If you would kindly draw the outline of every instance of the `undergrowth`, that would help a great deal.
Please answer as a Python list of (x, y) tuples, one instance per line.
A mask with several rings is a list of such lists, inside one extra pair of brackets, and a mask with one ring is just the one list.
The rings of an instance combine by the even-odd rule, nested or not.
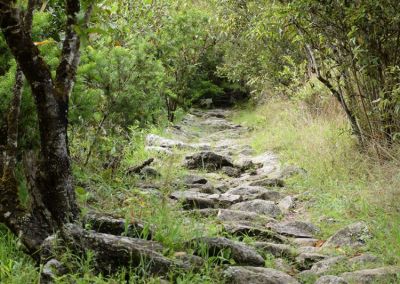
[[(321, 238), (326, 239), (338, 229), (350, 223), (362, 220), (368, 223), (374, 237), (369, 240), (365, 249), (381, 257), (388, 264), (400, 264), (400, 182), (399, 161), (383, 159), (372, 148), (364, 152), (361, 152), (350, 132), (349, 127), (344, 116), (337, 112), (332, 104), (323, 111), (317, 114), (312, 112), (302, 103), (274, 100), (260, 106), (246, 108), (237, 112), (234, 116), (234, 121), (253, 128), (248, 141), (257, 152), (273, 151), (279, 155), (282, 162), (299, 166), (307, 171), (307, 175), (300, 175), (289, 180), (289, 187), (296, 193), (303, 193), (302, 197), (308, 204), (306, 210), (314, 222), (322, 228)], [(392, 156), (396, 157), (400, 149), (394, 147)], [(358, 251), (349, 251), (349, 255), (359, 253)]]
[[(246, 140), (259, 153), (270, 151), (277, 153), (284, 164), (300, 166), (308, 173), (288, 179), (288, 190), (299, 195), (307, 206), (304, 210), (312, 221), (321, 228), (320, 239), (326, 239), (338, 229), (350, 223), (362, 220), (368, 222), (374, 237), (369, 240), (365, 249), (381, 257), (386, 264), (398, 264), (400, 260), (400, 221), (400, 180), (399, 165), (397, 161), (379, 159), (374, 151), (360, 152), (344, 118), (334, 110), (316, 114), (300, 103), (283, 101), (272, 101), (255, 107), (248, 106), (234, 112), (233, 118), (236, 122), (252, 128)], [(187, 172), (179, 166), (185, 151), (171, 157), (145, 151), (144, 138), (149, 131), (167, 136), (161, 128), (140, 132), (132, 131), (128, 137), (117, 136), (110, 138), (100, 138), (98, 142), (102, 146), (96, 148), (87, 166), (83, 166), (84, 158), (82, 145), (88, 145), (88, 134), (73, 134), (71, 151), (74, 161), (74, 171), (77, 182), (77, 194), (84, 214), (90, 210), (101, 211), (114, 214), (130, 220), (139, 219), (158, 227), (153, 238), (165, 246), (164, 254), (172, 258), (186, 249), (184, 243), (194, 238), (204, 236), (216, 236), (220, 234), (220, 224), (212, 219), (201, 218), (193, 214), (183, 214), (178, 203), (174, 205), (167, 201), (170, 192), (180, 189), (179, 181)], [(36, 268), (35, 263), (26, 256), (18, 246), (18, 242), (3, 228), (0, 232), (0, 283), (39, 283), (40, 268)], [(93, 274), (93, 257), (89, 252), (85, 257), (69, 257), (70, 264), (80, 269), (59, 279), (57, 283), (151, 283), (161, 283), (161, 279), (147, 276), (145, 266), (130, 270), (125, 269), (110, 278)], [(229, 256), (223, 255), (218, 257), (206, 257), (206, 264), (202, 270), (195, 272), (172, 271), (166, 279), (172, 279), (177, 283), (223, 283), (222, 273), (212, 264), (222, 259), (230, 263)], [(125, 174), (127, 168), (151, 157), (156, 157), (155, 168), (162, 174), (162, 178), (151, 179), (151, 183), (156, 187), (144, 192), (134, 185), (145, 182), (138, 177)], [(122, 157), (116, 169), (109, 169), (103, 165), (113, 155)], [(274, 267), (274, 259), (266, 256), (266, 267)], [(343, 251), (350, 256), (362, 251)], [(252, 242), (252, 238), (245, 238), (245, 242)]]

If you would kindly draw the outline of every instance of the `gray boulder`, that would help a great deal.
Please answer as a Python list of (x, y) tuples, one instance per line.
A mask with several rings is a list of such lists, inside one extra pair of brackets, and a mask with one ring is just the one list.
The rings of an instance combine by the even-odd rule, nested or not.
[(221, 171), (225, 174), (230, 177), (237, 178), (241, 176), (242, 172), (239, 168), (231, 167), (227, 166), (223, 166), (225, 167), (222, 167)]
[(226, 238), (218, 237), (205, 237), (192, 240), (189, 244), (194, 245), (195, 253), (198, 254), (202, 252), (200, 249), (206, 247), (209, 256), (218, 256), (223, 251), (228, 252), (230, 257), (238, 264), (247, 265), (251, 265), (260, 266), (264, 265), (264, 259), (252, 248), (242, 243), (235, 241), (230, 240)]
[(262, 214), (274, 218), (278, 217), (282, 215), (282, 213), (278, 206), (273, 202), (259, 199), (254, 200), (241, 202), (233, 205), (229, 209), (258, 213), (256, 214)]
[(279, 200), (281, 198), (281, 194), (279, 192), (275, 191), (268, 190), (263, 187), (257, 186), (239, 186), (239, 187), (228, 190), (227, 193), (232, 194), (239, 195), (243, 196), (243, 199), (246, 200), (259, 199), (275, 201)]
[(308, 238), (296, 238), (292, 240), (293, 243), (301, 247), (311, 247), (315, 246), (318, 241), (318, 239)]
[(289, 213), (289, 212), (294, 206), (294, 201), (293, 197), (289, 196), (286, 196), (286, 197), (279, 201), (278, 206), (284, 214)]
[(225, 166), (229, 167), (233, 167), (233, 165), (229, 158), (215, 153), (210, 151), (203, 151), (205, 152), (200, 152), (195, 154), (186, 156), (185, 159), (185, 166), (189, 169), (205, 169), (209, 171), (213, 171), (218, 170)]
[(350, 283), (364, 284), (377, 283), (399, 283), (400, 277), (400, 267), (380, 267), (382, 268), (368, 269), (344, 273), (340, 276)]
[(342, 256), (338, 256), (336, 257), (332, 257), (319, 261), (312, 265), (310, 271), (317, 275), (322, 275), (328, 272), (332, 269), (338, 264), (346, 262), (346, 257)]
[(209, 198), (209, 194), (202, 193), (198, 192), (186, 191), (178, 191), (170, 194), (170, 198), (177, 200), (178, 200), (182, 203), (182, 207), (187, 210), (196, 209), (215, 208), (216, 206), (215, 200)]
[(380, 263), (381, 261), (378, 257), (370, 254), (365, 253), (367, 254), (362, 254), (360, 255), (349, 259), (349, 264), (353, 267), (365, 266), (368, 265)]
[(146, 138), (146, 145), (152, 147), (160, 147), (169, 149), (173, 148), (182, 149), (186, 149), (191, 147), (182, 141), (165, 138), (154, 134), (148, 134)]
[(252, 212), (242, 211), (237, 210), (221, 209), (218, 213), (217, 217), (220, 221), (227, 222), (243, 223), (247, 224), (251, 223), (252, 224), (264, 224), (267, 222), (271, 222), (273, 219), (264, 215), (260, 215), (256, 213)]
[(297, 256), (295, 260), (298, 267), (303, 270), (308, 270), (316, 263), (327, 258), (328, 258), (328, 256), (316, 253), (302, 253), (298, 256)]
[(268, 242), (255, 242), (253, 245), (256, 249), (269, 253), (276, 257), (288, 257), (290, 258), (295, 256), (296, 254), (295, 249), (289, 245), (285, 244), (279, 244)]
[(283, 235), (294, 237), (309, 238), (313, 238), (314, 235), (318, 232), (318, 228), (316, 227), (312, 224), (307, 222), (297, 221), (288, 221), (290, 222), (274, 223), (268, 224), (267, 226), (273, 230)]
[(368, 227), (364, 222), (357, 222), (346, 227), (342, 229), (337, 232), (332, 236), (324, 243), (323, 247), (353, 247), (351, 248), (359, 247), (365, 245), (366, 241), (371, 237)]
[(285, 273), (274, 269), (261, 267), (245, 267), (229, 267), (224, 273), (228, 283), (233, 284), (300, 284), (297, 280)]
[(237, 195), (221, 194), (211, 194), (203, 193), (195, 191), (177, 191), (170, 194), (170, 198), (181, 201), (184, 209), (194, 209), (215, 208), (220, 207), (224, 208), (228, 207), (237, 202), (241, 202), (241, 196)]

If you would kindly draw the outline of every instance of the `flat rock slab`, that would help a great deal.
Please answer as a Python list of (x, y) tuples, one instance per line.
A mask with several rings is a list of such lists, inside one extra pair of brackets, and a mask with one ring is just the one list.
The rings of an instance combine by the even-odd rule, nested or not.
[(246, 266), (242, 267), (229, 267), (224, 273), (228, 283), (233, 284), (299, 284), (299, 282), (291, 276), (283, 272), (274, 269), (261, 267), (249, 267)]
[(260, 254), (259, 254), (251, 247), (239, 242), (230, 240), (226, 238), (220, 237), (204, 237), (202, 238), (198, 238), (191, 241), (190, 240), (190, 244), (196, 244), (195, 249), (196, 254), (201, 253), (201, 247), (206, 246), (207, 250), (209, 256), (217, 256), (224, 251), (229, 252), (229, 256), (237, 263), (243, 265), (249, 265), (260, 266), (264, 265), (264, 260)]
[(259, 214), (261, 214), (272, 217), (272, 218), (276, 218), (282, 215), (282, 213), (278, 206), (273, 202), (259, 199), (254, 200), (241, 202), (233, 205), (229, 209), (236, 210), (252, 212)]
[(296, 263), (299, 268), (303, 270), (308, 270), (316, 263), (327, 258), (329, 256), (316, 253), (301, 253), (300, 255), (296, 257)]
[(227, 157), (215, 153), (210, 151), (201, 152), (186, 156), (184, 164), (188, 169), (205, 169), (209, 171), (215, 171), (220, 169), (223, 167), (233, 167), (231, 160)]
[(286, 257), (291, 258), (295, 256), (296, 254), (295, 249), (289, 245), (285, 244), (279, 244), (268, 242), (256, 242), (252, 245), (258, 250), (260, 250), (271, 254), (276, 257)]
[(313, 238), (316, 233), (318, 232), (318, 228), (312, 224), (307, 222), (297, 221), (292, 221), (288, 222), (276, 223), (271, 223), (267, 225), (267, 227), (283, 235), (299, 238)]
[(400, 279), (400, 267), (382, 267), (380, 268), (372, 269), (368, 269), (351, 272), (344, 273), (340, 276), (347, 281), (351, 283), (363, 284), (378, 283), (397, 283)]
[(227, 222), (232, 222), (240, 224), (242, 223), (249, 224), (249, 223), (254, 224), (265, 224), (269, 222), (273, 221), (273, 219), (267, 216), (258, 214), (253, 212), (243, 211), (237, 210), (221, 209), (218, 213), (217, 217), (220, 221)]
[(129, 263), (133, 267), (137, 267), (144, 261), (149, 264), (149, 272), (152, 274), (166, 274), (173, 267), (182, 267), (170, 259), (164, 257), (160, 251), (163, 247), (159, 243), (145, 240), (100, 233), (93, 231), (86, 230), (74, 224), (67, 224), (63, 226), (62, 237), (65, 241), (65, 245), (74, 252), (80, 252), (90, 250), (94, 252), (94, 258), (95, 268), (105, 273), (116, 272), (120, 267), (125, 266)]
[(146, 138), (146, 145), (152, 147), (160, 147), (169, 149), (173, 148), (182, 149), (186, 149), (191, 148), (189, 145), (181, 141), (166, 138), (153, 134), (148, 134)]
[(230, 206), (233, 204), (241, 201), (241, 196), (237, 195), (221, 194), (210, 194), (198, 192), (190, 191), (178, 191), (170, 194), (170, 198), (175, 199), (181, 201), (184, 209), (195, 209), (216, 208), (220, 207), (225, 208)]
[(370, 234), (368, 226), (363, 222), (358, 222), (347, 226), (337, 232), (332, 236), (324, 243), (323, 247), (350, 247), (354, 248), (359, 247), (365, 245), (366, 241), (371, 238), (371, 234)]
[(319, 241), (318, 239), (310, 238), (296, 238), (292, 240), (293, 243), (301, 247), (314, 247), (317, 243)]
[(197, 192), (187, 191), (178, 191), (170, 194), (170, 198), (177, 200), (178, 200), (182, 203), (182, 207), (187, 210), (196, 209), (215, 208), (216, 206), (215, 201), (209, 198), (209, 194)]
[(256, 186), (239, 186), (241, 187), (234, 188), (227, 191), (226, 193), (238, 195), (241, 195), (243, 198), (243, 200), (247, 200), (260, 199), (265, 200), (276, 201), (280, 200), (282, 196), (279, 192), (265, 189), (264, 187)]
[(318, 262), (314, 263), (310, 270), (311, 272), (317, 275), (321, 275), (327, 273), (337, 265), (341, 263), (345, 263), (346, 261), (346, 257), (342, 256), (336, 256), (338, 257), (333, 257), (327, 258)]

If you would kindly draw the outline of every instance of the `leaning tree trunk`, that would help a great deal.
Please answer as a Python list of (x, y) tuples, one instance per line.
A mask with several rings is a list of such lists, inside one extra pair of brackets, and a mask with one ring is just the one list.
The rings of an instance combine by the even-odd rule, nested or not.
[[(0, 223), (4, 223), (21, 241), (32, 256), (40, 262), (59, 255), (52, 253), (51, 241), (55, 233), (59, 233), (60, 240), (69, 250), (82, 255), (89, 249), (95, 252), (96, 268), (103, 273), (113, 272), (121, 266), (136, 265), (148, 260), (149, 273), (165, 273), (171, 267), (185, 268), (182, 264), (166, 258), (162, 255), (163, 248), (155, 242), (136, 238), (141, 236), (142, 225), (137, 223), (127, 225), (124, 220), (98, 217), (94, 214), (90, 218), (90, 224), (95, 231), (88, 231), (77, 223), (79, 212), (74, 192), (72, 173), (68, 148), (67, 128), (68, 124), (68, 102), (75, 78), (79, 59), (79, 38), (75, 31), (75, 27), (80, 6), (78, 0), (66, 0), (66, 10), (67, 17), (66, 34), (56, 75), (53, 79), (49, 67), (40, 55), (38, 48), (33, 43), (30, 32), (25, 26), (16, 5), (16, 0), (10, 1), (0, 0), (0, 26), (9, 47), (30, 86), (36, 104), (41, 144), (41, 149), (38, 160), (33, 153), (26, 153), (23, 160), (27, 182), (29, 186), (30, 202), (28, 208), (22, 206), (18, 194), (18, 183), (15, 173), (18, 133), (18, 119), (20, 110), (21, 88), (14, 89), (14, 95), (9, 114), (5, 164), (0, 166), (3, 170), (0, 182)], [(28, 16), (33, 10), (36, 0), (29, 0)], [(118, 236), (127, 228), (134, 235), (127, 237)], [(87, 23), (92, 9), (90, 5), (83, 21)], [(20, 81), (22, 77), (17, 77), (17, 86), (21, 85)]]
[(77, 22), (77, 15), (80, 9), (79, 1), (66, 1), (67, 25), (60, 63), (57, 72), (56, 79), (52, 78), (50, 68), (42, 58), (38, 49), (32, 41), (30, 29), (26, 23), (31, 23), (33, 11), (36, 1), (30, 0), (24, 23), (24, 19), (16, 6), (16, 1), (0, 1), (0, 26), (9, 47), (31, 88), (32, 94), (35, 100), (39, 124), (41, 147), (39, 162), (37, 171), (29, 170), (31, 205), (28, 210), (22, 206), (19, 200), (17, 181), (14, 173), (15, 169), (16, 151), (18, 135), (18, 119), (20, 106), (20, 95), (22, 75), (17, 76), (16, 86), (19, 91), (14, 90), (14, 96), (10, 111), (8, 125), (8, 141), (6, 149), (6, 157), (0, 187), (1, 198), (0, 202), (0, 221), (6, 224), (15, 234), (20, 236), (22, 241), (30, 252), (39, 251), (40, 246), (44, 239), (62, 227), (63, 224), (76, 220), (79, 210), (76, 202), (72, 180), (72, 174), (68, 149), (67, 128), (68, 100), (73, 84), (79, 59), (79, 38), (73, 29)]

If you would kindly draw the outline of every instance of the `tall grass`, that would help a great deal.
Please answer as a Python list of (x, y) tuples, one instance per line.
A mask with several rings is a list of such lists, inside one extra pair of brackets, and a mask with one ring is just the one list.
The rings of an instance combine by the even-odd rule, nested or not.
[(322, 228), (321, 238), (327, 238), (339, 228), (347, 224), (360, 220), (367, 221), (374, 236), (368, 243), (367, 249), (382, 257), (385, 262), (389, 264), (400, 263), (400, 164), (395, 160), (382, 160), (372, 151), (360, 152), (355, 140), (351, 134), (345, 118), (337, 111), (334, 105), (326, 106), (326, 111), (318, 114), (312, 113), (304, 104), (277, 100), (256, 107), (246, 108), (238, 112), (234, 117), (235, 121), (254, 128), (249, 137), (249, 142), (257, 152), (263, 152), (269, 150), (276, 151), (283, 163), (296, 165), (303, 168), (309, 173), (305, 176), (298, 176), (289, 180), (289, 186), (294, 193), (308, 193), (303, 195), (308, 207), (306, 211), (310, 214), (311, 219)]

